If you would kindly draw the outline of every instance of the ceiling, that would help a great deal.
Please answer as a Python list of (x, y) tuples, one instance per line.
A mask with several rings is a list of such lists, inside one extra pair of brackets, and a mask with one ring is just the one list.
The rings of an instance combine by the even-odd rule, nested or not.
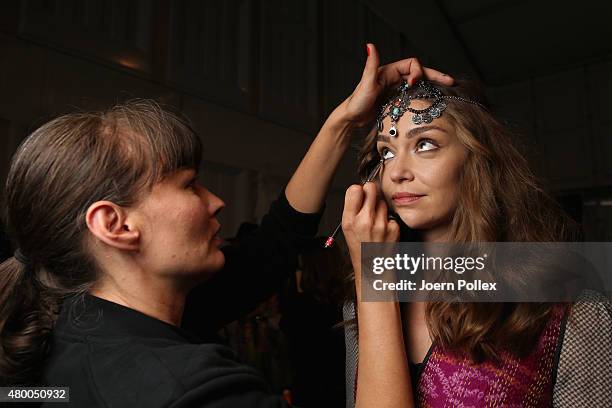
[(612, 2), (601, 0), (563, 1), (543, 0), (438, 0), (419, 1), (413, 0), (366, 0), (367, 5), (382, 18), (401, 32), (418, 48), (430, 57), (430, 64), (453, 73), (465, 73), (478, 76), (489, 85), (500, 85), (535, 76), (544, 75), (588, 63), (611, 59), (612, 55)]

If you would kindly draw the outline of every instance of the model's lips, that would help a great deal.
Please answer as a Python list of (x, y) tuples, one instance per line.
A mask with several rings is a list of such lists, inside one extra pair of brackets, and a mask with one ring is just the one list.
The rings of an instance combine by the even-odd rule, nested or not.
[(409, 192), (399, 192), (393, 194), (392, 197), (393, 202), (398, 205), (405, 205), (413, 203), (417, 201), (422, 197), (425, 196), (421, 194), (417, 194)]

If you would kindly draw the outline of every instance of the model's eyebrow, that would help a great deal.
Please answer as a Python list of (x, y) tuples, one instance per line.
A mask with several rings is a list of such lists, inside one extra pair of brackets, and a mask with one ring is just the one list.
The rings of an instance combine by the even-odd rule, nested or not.
[[(422, 133), (432, 130), (438, 130), (445, 133), (448, 133), (446, 129), (433, 125), (424, 126), (418, 127), (412, 129), (406, 133), (406, 137), (410, 138)], [(378, 141), (390, 143), (390, 139), (389, 135), (377, 134), (376, 139)]]

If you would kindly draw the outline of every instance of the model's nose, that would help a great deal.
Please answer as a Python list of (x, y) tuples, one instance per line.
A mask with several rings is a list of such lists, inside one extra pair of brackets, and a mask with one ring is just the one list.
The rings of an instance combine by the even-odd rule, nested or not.
[(406, 180), (410, 181), (414, 180), (414, 174), (413, 172), (410, 158), (405, 155), (397, 155), (393, 159), (386, 162), (384, 171), (388, 172), (389, 177), (392, 181), (396, 183), (400, 183)]

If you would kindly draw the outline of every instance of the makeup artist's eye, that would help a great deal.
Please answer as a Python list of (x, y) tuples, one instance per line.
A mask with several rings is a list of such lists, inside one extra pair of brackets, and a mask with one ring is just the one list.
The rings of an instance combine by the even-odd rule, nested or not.
[(197, 179), (196, 178), (192, 178), (187, 185), (187, 188), (191, 189), (195, 189), (197, 181)]
[(385, 147), (381, 150), (380, 154), (381, 158), (386, 161), (387, 160), (394, 158), (394, 154), (391, 151), (391, 150)]
[(429, 139), (422, 139), (417, 142), (416, 146), (417, 148), (417, 152), (421, 152), (433, 150), (438, 148), (438, 146), (436, 143)]

